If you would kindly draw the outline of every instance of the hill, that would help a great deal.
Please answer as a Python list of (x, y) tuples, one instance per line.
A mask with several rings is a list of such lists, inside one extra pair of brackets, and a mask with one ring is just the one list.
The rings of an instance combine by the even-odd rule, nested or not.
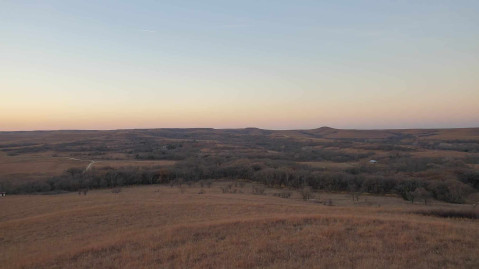
[[(413, 205), (399, 198), (367, 196), (354, 203), (349, 195), (320, 193), (315, 195), (314, 201), (303, 201), (297, 191), (288, 199), (275, 196), (280, 190), (268, 187), (262, 196), (251, 194), (254, 185), (216, 182), (209, 187), (194, 184), (190, 186), (148, 186), (124, 188), (114, 194), (109, 190), (95, 190), (83, 195), (72, 193), (57, 195), (19, 195), (0, 198), (0, 263), (3, 268), (305, 268), (430, 268), (476, 268), (479, 264), (479, 226), (476, 220), (424, 216), (418, 213), (440, 208), (465, 212), (470, 206), (439, 204), (426, 206), (418, 204)], [(224, 187), (230, 185), (233, 192), (223, 193)]]

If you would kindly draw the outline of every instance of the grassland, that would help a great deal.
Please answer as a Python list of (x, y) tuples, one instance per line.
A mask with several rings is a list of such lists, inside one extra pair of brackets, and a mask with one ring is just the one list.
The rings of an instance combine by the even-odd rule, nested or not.
[[(274, 131), (249, 128), (229, 130), (201, 129), (169, 129), (94, 131), (0, 132), (0, 191), (7, 191), (7, 197), (0, 197), (0, 268), (359, 268), (479, 268), (479, 210), (479, 128), (459, 129), (401, 130), (341, 130), (329, 128), (306, 130)], [(78, 190), (88, 191), (87, 195), (78, 195)]]
[[(479, 220), (431, 217), (414, 214), (418, 210), (438, 208), (470, 209), (469, 205), (454, 205), (436, 202), (428, 206), (410, 203), (395, 197), (363, 196), (354, 204), (348, 194), (318, 193), (312, 201), (303, 201), (295, 191), (289, 200), (273, 196), (279, 189), (267, 189), (264, 195), (252, 195), (250, 183), (236, 187), (236, 193), (222, 193), (220, 187), (227, 182), (216, 182), (209, 188), (201, 188), (197, 185), (186, 187), (150, 186), (123, 188), (119, 194), (106, 189), (91, 191), (85, 196), (74, 193), (55, 195), (20, 195), (3, 197), (0, 201), (0, 263), (3, 268), (306, 268), (477, 268), (479, 264)], [(333, 205), (327, 206), (318, 202), (330, 200)]]

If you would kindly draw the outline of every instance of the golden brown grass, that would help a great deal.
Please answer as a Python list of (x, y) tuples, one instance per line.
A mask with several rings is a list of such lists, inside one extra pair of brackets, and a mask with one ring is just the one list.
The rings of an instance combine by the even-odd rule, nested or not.
[[(62, 174), (67, 170), (71, 168), (76, 168), (85, 169), (91, 161), (87, 159), (81, 159), (75, 160), (70, 157), (58, 156), (53, 157), (51, 152), (40, 154), (23, 154), (15, 156), (8, 156), (5, 152), (0, 152), (0, 177), (23, 180), (28, 179), (47, 178), (53, 176), (57, 176)], [(132, 167), (146, 167), (169, 166), (174, 165), (177, 161), (169, 160), (101, 160), (95, 162), (92, 166), (92, 168), (103, 168), (107, 167), (111, 168)]]
[(171, 166), (173, 165), (177, 162), (173, 160), (117, 160), (106, 160), (104, 161), (102, 160), (97, 162), (91, 167), (98, 168), (108, 167), (112, 168), (133, 167), (146, 167), (167, 166)]
[(321, 161), (309, 161), (307, 162), (298, 162), (299, 164), (303, 164), (311, 166), (317, 168), (337, 169), (341, 169), (341, 170), (350, 168), (354, 167), (358, 165), (358, 162), (341, 162)]
[[(37, 195), (8, 196), (0, 199), (0, 263), (3, 268), (302, 268), (307, 267), (322, 268), (473, 268), (479, 266), (479, 224), (478, 220), (446, 219), (412, 214), (411, 211), (425, 208), (420, 205), (411, 205), (396, 198), (380, 197), (360, 197), (361, 203), (353, 204), (346, 194), (319, 194), (320, 200), (331, 199), (336, 206), (325, 206), (318, 203), (300, 201), (297, 193), (290, 199), (250, 194), (250, 186), (238, 187), (242, 194), (222, 194), (216, 182), (212, 188), (204, 188), (205, 194), (198, 194), (200, 189), (187, 187), (183, 195), (177, 187), (156, 186), (124, 188), (121, 193), (115, 194), (108, 190), (90, 191), (87, 196), (79, 196), (73, 193), (53, 196)], [(445, 207), (442, 203), (426, 208)], [(268, 195), (277, 190), (268, 189)], [(461, 206), (446, 205), (450, 207), (465, 207)]]
[(53, 158), (49, 156), (35, 155), (31, 154), (27, 155), (9, 156), (3, 152), (0, 152), (0, 177), (11, 178), (19, 178), (24, 179), (42, 177), (48, 177), (61, 174), (70, 168), (85, 168), (90, 161), (79, 161), (63, 158)]

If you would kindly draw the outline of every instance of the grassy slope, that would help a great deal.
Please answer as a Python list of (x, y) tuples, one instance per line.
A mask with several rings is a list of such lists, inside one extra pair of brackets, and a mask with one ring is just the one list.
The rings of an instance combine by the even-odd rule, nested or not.
[(192, 267), (213, 268), (298, 268), (302, 267), (411, 268), (473, 268), (479, 266), (479, 221), (444, 219), (416, 215), (408, 213), (423, 207), (419, 205), (410, 205), (396, 198), (361, 197), (362, 201), (369, 199), (374, 206), (357, 205), (349, 204), (338, 195), (321, 196), (322, 200), (331, 198), (338, 206), (329, 207), (296, 199), (285, 199), (268, 196), (251, 195), (249, 186), (240, 189), (244, 194), (222, 194), (216, 184), (204, 194), (198, 194), (199, 188), (187, 188), (183, 194), (176, 188), (154, 186), (126, 188), (118, 195), (106, 190), (91, 191), (87, 196), (79, 196), (73, 193), (53, 196), (9, 196), (0, 200), (0, 264), (5, 268), (188, 268)]

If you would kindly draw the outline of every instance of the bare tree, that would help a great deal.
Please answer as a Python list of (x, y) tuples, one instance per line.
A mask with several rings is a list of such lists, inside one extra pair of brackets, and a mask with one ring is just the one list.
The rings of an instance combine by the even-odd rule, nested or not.
[(313, 197), (313, 193), (311, 189), (311, 187), (305, 187), (301, 189), (300, 192), (301, 195), (303, 200), (306, 200), (304, 201), (311, 199)]
[(183, 193), (181, 194), (185, 193), (186, 189), (186, 187), (181, 184), (182, 185), (178, 185), (179, 188), (181, 193)]
[(354, 184), (350, 184), (349, 186), (349, 190), (352, 197), (353, 202), (357, 202), (359, 201), (359, 197), (362, 193), (362, 190), (358, 185)]

